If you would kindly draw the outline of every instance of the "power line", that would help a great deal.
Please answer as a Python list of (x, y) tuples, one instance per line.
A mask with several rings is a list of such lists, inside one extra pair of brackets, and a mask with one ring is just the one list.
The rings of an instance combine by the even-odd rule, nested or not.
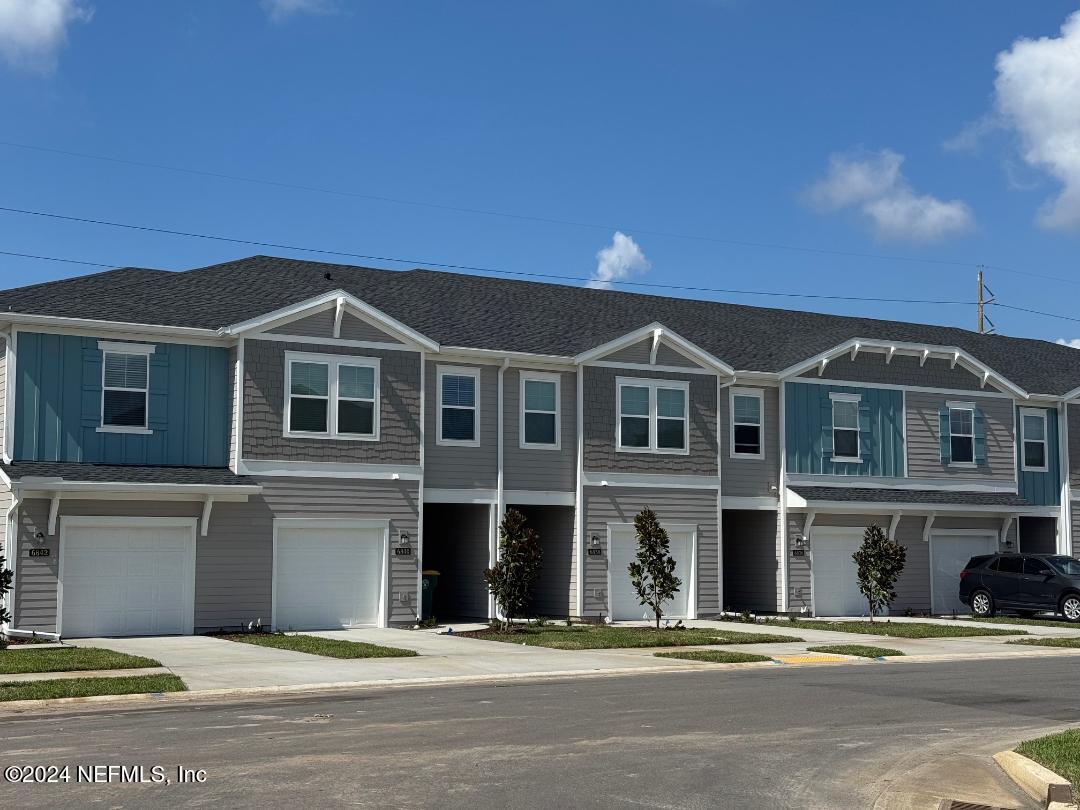
[[(153, 162), (135, 160), (9, 141), (0, 141), (1, 146), (77, 158), (186, 174), (190, 175), (306, 192), (369, 200), (378, 202), (556, 225), (611, 231), (620, 230), (654, 236), (715, 243), (736, 246), (875, 260), (970, 268), (980, 264), (975, 262), (838, 250), (780, 243), (761, 242), (629, 226), (628, 224), (614, 225), (436, 203), (432, 202), (246, 176)], [(1007, 267), (981, 263), (982, 267), (1002, 272), (1080, 285), (1077, 280)]]
[(105, 268), (115, 268), (117, 265), (88, 261), (31, 254), (0, 250), (1, 255), (47, 261), (93, 266)]
[(1000, 302), (994, 301), (987, 304), (1007, 309), (1047, 317), (1075, 322), (1080, 322), (1080, 317), (1062, 315), (1008, 304), (1004, 304)]

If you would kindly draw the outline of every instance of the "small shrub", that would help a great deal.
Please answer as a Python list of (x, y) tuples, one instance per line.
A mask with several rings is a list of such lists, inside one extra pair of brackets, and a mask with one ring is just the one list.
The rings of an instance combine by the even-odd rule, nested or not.
[(638, 546), (635, 560), (629, 564), (628, 571), (632, 585), (639, 598), (640, 604), (650, 609), (654, 615), (656, 629), (660, 629), (664, 603), (673, 599), (683, 583), (675, 574), (676, 562), (669, 552), (670, 542), (668, 535), (655, 514), (649, 507), (644, 507), (634, 520)]
[(506, 619), (505, 630), (509, 630), (515, 617), (526, 615), (532, 598), (532, 588), (541, 571), (542, 551), (537, 532), (526, 525), (526, 516), (514, 509), (508, 509), (499, 526), (499, 557), (493, 566), (484, 571), (483, 576), (488, 588)]
[[(6, 567), (6, 562), (4, 557), (0, 554), (0, 624), (6, 624), (11, 621), (11, 617), (6, 607), (7, 604), (6, 595), (12, 590), (13, 572)], [(6, 636), (0, 633), (0, 649), (4, 649), (7, 645)]]
[(888, 539), (886, 532), (874, 523), (866, 528), (862, 544), (852, 557), (857, 566), (857, 574), (859, 589), (868, 602), (870, 621), (890, 605), (896, 597), (894, 587), (906, 564), (906, 551), (905, 547)]

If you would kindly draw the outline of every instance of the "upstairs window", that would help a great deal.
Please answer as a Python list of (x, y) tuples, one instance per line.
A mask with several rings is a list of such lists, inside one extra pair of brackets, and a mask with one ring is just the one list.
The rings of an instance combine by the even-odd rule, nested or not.
[(479, 446), (478, 429), (479, 417), (478, 394), (481, 370), (474, 368), (438, 367), (438, 395), (439, 401), (437, 433), (437, 444), (472, 446)]
[(732, 455), (737, 456), (761, 458), (763, 454), (762, 431), (762, 394), (758, 391), (743, 389), (733, 389), (731, 396), (732, 431), (731, 440)]
[(374, 359), (286, 352), (287, 396), (284, 434), (288, 437), (298, 437), (374, 440), (378, 438), (378, 409), (379, 361)]
[(1020, 408), (1022, 455), (1022, 468), (1026, 471), (1044, 472), (1048, 470), (1046, 412), (1040, 409), (1030, 409)]
[(832, 401), (833, 461), (861, 461), (860, 450), (859, 410), (860, 397), (856, 394), (846, 394), (834, 393), (829, 395)]
[(633, 380), (617, 378), (618, 413), (616, 445), (619, 450), (626, 451), (665, 453), (688, 453), (687, 419), (688, 399), (688, 387), (685, 383), (656, 380)]
[(521, 379), (521, 388), (520, 395), (522, 405), (520, 447), (527, 448), (558, 449), (560, 442), (559, 419), (559, 402), (560, 380), (558, 375), (551, 374), (523, 373)]
[(950, 406), (949, 412), (951, 464), (975, 464), (974, 407)]
[(102, 414), (100, 430), (107, 432), (126, 432), (149, 433), (148, 420), (149, 354), (154, 352), (155, 347), (143, 344), (119, 344), (100, 342), (99, 346), (103, 351), (102, 392)]

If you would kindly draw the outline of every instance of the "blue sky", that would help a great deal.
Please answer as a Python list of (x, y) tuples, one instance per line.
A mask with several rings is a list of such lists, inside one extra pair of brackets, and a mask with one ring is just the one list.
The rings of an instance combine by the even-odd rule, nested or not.
[[(1077, 2), (752, 2), (748, 0), (361, 3), (338, 0), (123, 2), (119, 0), (0, 0), (0, 142), (352, 192), (344, 195), (257, 184), (0, 145), (0, 206), (409, 260), (368, 264), (391, 267), (444, 263), (520, 272), (752, 291), (973, 301), (976, 264), (988, 264), (987, 281), (1003, 303), (1079, 318), (1080, 252), (1080, 19)], [(311, 255), (0, 212), (0, 251), (181, 270), (260, 252), (307, 257)], [(813, 300), (687, 291), (686, 296), (974, 327), (974, 306)], [(995, 307), (989, 312), (1001, 332), (1052, 339), (1080, 337), (1080, 323)], [(89, 267), (0, 255), (0, 285), (10, 287), (94, 271)], [(485, 215), (452, 209), (479, 209), (534, 218)]]

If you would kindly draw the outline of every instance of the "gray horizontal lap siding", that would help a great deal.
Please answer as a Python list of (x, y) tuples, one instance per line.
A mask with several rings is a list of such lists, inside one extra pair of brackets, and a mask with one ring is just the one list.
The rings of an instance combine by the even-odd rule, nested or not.
[[(610, 553), (607, 536), (608, 523), (630, 523), (645, 505), (653, 509), (661, 524), (691, 524), (697, 526), (696, 604), (699, 617), (719, 612), (719, 570), (716, 490), (698, 489), (671, 490), (621, 487), (586, 487), (583, 492), (585, 519), (585, 547), (593, 547), (591, 537), (599, 536), (603, 556), (585, 556), (584, 617), (608, 614), (610, 595), (608, 591), (608, 569)], [(612, 578), (629, 575), (624, 571), (612, 571)], [(685, 583), (687, 578), (676, 571)]]
[[(424, 485), (429, 488), (495, 488), (497, 484), (498, 438), (498, 368), (492, 365), (478, 366), (449, 361), (444, 364), (427, 360), (425, 368), (425, 407), (426, 437)], [(479, 397), (479, 446), (437, 445), (438, 380), (437, 373), (438, 364), (469, 368), (479, 368), (481, 372)], [(505, 433), (503, 439), (510, 440)]]
[(575, 488), (577, 442), (576, 441), (576, 373), (560, 372), (560, 401), (559, 405), (560, 449), (524, 449), (520, 447), (520, 424), (521, 420), (520, 379), (529, 371), (512, 368), (504, 373), (504, 488), (512, 490), (531, 490), (573, 492)]
[(1072, 532), (1071, 539), (1073, 556), (1080, 556), (1080, 501), (1072, 501), (1070, 505), (1071, 514)]
[(779, 388), (761, 388), (763, 411), (762, 437), (764, 458), (731, 457), (730, 393), (726, 388), (720, 392), (719, 415), (721, 451), (722, 488), (723, 496), (777, 496), (779, 476)]
[[(396, 464), (419, 465), (420, 354), (409, 351), (363, 349), (315, 343), (245, 340), (244, 364), (243, 458), (248, 459)], [(370, 441), (306, 438), (288, 438), (284, 436), (285, 351), (291, 351), (375, 358), (380, 359), (379, 441)]]
[(1072, 486), (1080, 486), (1080, 406), (1069, 404), (1067, 408), (1068, 451), (1069, 465), (1069, 479)]
[[(415, 620), (418, 559), (415, 551), (419, 495), (416, 482), (378, 482), (355, 479), (283, 478), (262, 478), (264, 493), (245, 502), (217, 502), (212, 509), (208, 535), (196, 537), (195, 632), (238, 627), (257, 620), (268, 626), (271, 618), (273, 523), (275, 517), (390, 519), (391, 538), (394, 542), (402, 530), (408, 532), (415, 552), (410, 556), (391, 556), (388, 600), (390, 622), (403, 623)], [(17, 625), (20, 629), (54, 632), (56, 624), (59, 533), (47, 535), (49, 500), (27, 498), (18, 509), (19, 552), (16, 600)], [(203, 508), (200, 502), (166, 501), (117, 501), (61, 500), (59, 514), (118, 517), (200, 517)], [(29, 548), (41, 546), (51, 549), (49, 557), (29, 557)], [(35, 533), (47, 534), (42, 543), (34, 542)]]
[[(333, 326), (335, 318), (335, 309), (331, 308), (322, 312), (281, 325), (268, 331), (275, 334), (333, 338)], [(346, 312), (342, 317), (339, 338), (346, 340), (400, 343), (397, 339), (385, 332)]]
[[(905, 395), (908, 476), (913, 477), (936, 477), (962, 479), (993, 479), (997, 481), (1015, 481), (1015, 460), (1013, 440), (1013, 401), (1005, 398), (982, 398), (968, 394), (950, 395), (906, 390)], [(941, 457), (939, 413), (948, 401), (972, 402), (984, 416), (986, 450), (986, 464), (975, 467), (959, 467), (942, 464)]]
[[(717, 434), (716, 427), (717, 385), (716, 378), (710, 375), (686, 374), (587, 366), (584, 370), (583, 424), (584, 434), (584, 468), (591, 471), (641, 473), (663, 473), (693, 475), (717, 475)], [(615, 381), (618, 377), (685, 381), (689, 383), (688, 414), (689, 454), (660, 454), (616, 451), (617, 402)]]
[[(885, 363), (886, 355), (880, 352), (861, 352), (852, 360), (848, 354), (829, 361), (822, 375), (824, 379), (871, 384), (885, 384), (971, 391), (982, 391), (981, 378), (959, 365), (952, 369), (950, 359), (929, 358), (920, 366), (920, 357), (896, 354), (889, 363)], [(806, 378), (818, 379), (818, 370), (814, 369), (801, 374)], [(987, 390), (997, 390), (988, 384)]]

